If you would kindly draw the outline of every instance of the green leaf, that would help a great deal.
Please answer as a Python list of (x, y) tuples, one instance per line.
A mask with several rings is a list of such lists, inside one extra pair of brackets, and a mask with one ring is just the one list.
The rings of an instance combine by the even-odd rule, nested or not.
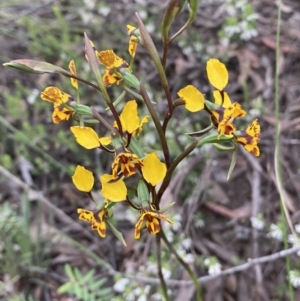
[(73, 283), (72, 282), (68, 282), (64, 284), (59, 287), (57, 291), (59, 294), (68, 293), (72, 292)]
[(116, 229), (112, 223), (108, 220), (106, 220), (106, 222), (111, 229), (114, 234), (122, 243), (125, 247), (127, 246), (123, 236), (121, 232)]
[(14, 60), (7, 63), (4, 63), (3, 66), (16, 68), (17, 69), (27, 72), (36, 74), (51, 73), (56, 73), (69, 76), (73, 75), (68, 71), (52, 64), (46, 62), (27, 59), (21, 59), (19, 60)]
[(138, 143), (136, 139), (132, 137), (130, 141), (130, 150), (134, 153), (140, 158), (146, 157), (145, 156), (145, 154), (143, 150)]
[(173, 202), (169, 204), (160, 209), (159, 212), (163, 213), (170, 209), (175, 203), (176, 202)]
[(65, 264), (64, 269), (67, 276), (70, 280), (74, 280), (75, 278), (72, 268), (69, 264)]
[(83, 283), (84, 282), (82, 278), (83, 276), (81, 272), (78, 268), (74, 268), (73, 272), (74, 270), (75, 279), (76, 279), (81, 283)]
[(150, 196), (148, 188), (144, 180), (142, 179), (140, 179), (138, 183), (137, 189), (137, 193), (139, 201), (143, 204), (148, 204), (150, 199)]
[(98, 281), (94, 281), (94, 282), (89, 285), (91, 286), (89, 286), (91, 290), (96, 290), (100, 288), (106, 281), (106, 279), (99, 279)]
[(83, 276), (82, 277), (80, 281), (82, 283), (86, 282), (86, 283), (90, 282), (93, 278), (95, 273), (95, 269), (94, 271), (93, 269), (89, 271)]

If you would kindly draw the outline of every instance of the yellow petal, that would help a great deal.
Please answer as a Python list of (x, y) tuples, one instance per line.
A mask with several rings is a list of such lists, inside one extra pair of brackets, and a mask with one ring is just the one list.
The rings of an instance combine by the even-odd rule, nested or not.
[(110, 144), (112, 143), (112, 139), (111, 136), (107, 136), (109, 137), (103, 137), (99, 139), (99, 140), (102, 146), (103, 145), (105, 146)]
[(58, 123), (65, 120), (69, 120), (72, 115), (75, 112), (71, 110), (70, 110), (62, 105), (56, 104), (54, 104), (54, 110), (52, 115), (52, 119), (54, 123)]
[[(232, 104), (230, 99), (227, 93), (225, 92), (223, 92), (223, 95), (224, 99), (222, 100), (221, 92), (219, 90), (215, 90), (214, 92), (213, 90), (213, 94), (215, 101), (215, 103), (221, 106), (221, 105), (225, 108), (227, 108)], [(223, 100), (223, 105), (222, 103)]]
[(79, 144), (87, 149), (91, 149), (96, 148), (101, 146), (99, 138), (97, 134), (92, 128), (88, 127), (72, 126), (70, 129), (74, 135), (78, 144)]
[(104, 73), (103, 76), (103, 81), (106, 87), (107, 86), (111, 85), (117, 82), (120, 78), (119, 79), (115, 73), (114, 73), (112, 69), (109, 69), (107, 68)]
[(204, 107), (204, 97), (202, 93), (195, 87), (191, 85), (189, 85), (185, 87), (178, 91), (178, 95), (185, 103), (185, 107), (188, 111), (193, 112), (195, 112), (203, 109)]
[(73, 176), (72, 175), (72, 180), (77, 189), (84, 192), (89, 192), (91, 191), (94, 184), (94, 178), (92, 172), (86, 169), (82, 166), (78, 165), (75, 170), (75, 172)]
[(114, 62), (116, 58), (116, 55), (113, 50), (105, 50), (107, 51), (102, 51), (98, 52), (98, 58), (100, 63), (110, 68), (113, 67)]
[(81, 208), (79, 208), (78, 207), (77, 212), (79, 215), (79, 219), (87, 222), (93, 223), (95, 221), (94, 214), (92, 211)]
[(128, 50), (128, 51), (132, 58), (133, 57), (134, 57), (136, 53), (138, 45), (137, 41), (136, 43), (136, 38), (135, 36), (131, 36), (129, 41)]
[(247, 150), (247, 151), (255, 156), (259, 156), (260, 154), (260, 150), (258, 146), (256, 145), (244, 145), (245, 150)]
[(41, 97), (42, 99), (53, 103), (60, 104), (67, 102), (68, 100), (72, 98), (69, 94), (65, 93), (56, 87), (50, 86), (51, 87), (47, 87), (41, 94)]
[(140, 119), (138, 115), (137, 108), (137, 104), (135, 100), (129, 100), (124, 107), (122, 112), (120, 115), (120, 120), (122, 125), (123, 131), (126, 131), (131, 134), (140, 127)]
[(129, 36), (130, 34), (130, 33), (136, 29), (136, 27), (129, 25), (127, 25), (127, 32)]
[(251, 124), (247, 127), (246, 131), (248, 135), (254, 138), (255, 143), (258, 143), (260, 139), (260, 126), (257, 119), (253, 120)]
[(157, 184), (163, 180), (166, 174), (166, 165), (160, 161), (156, 153), (147, 154), (143, 161), (144, 166), (142, 166), (142, 173), (145, 180), (153, 186), (157, 185)]
[(206, 68), (209, 81), (213, 87), (214, 86), (217, 89), (221, 91), (224, 89), (228, 82), (228, 72), (225, 65), (222, 63), (217, 59), (212, 59), (208, 60)]
[(136, 224), (135, 223), (135, 228), (134, 237), (135, 239), (139, 239), (140, 237), (141, 229), (146, 213), (143, 213), (139, 218)]
[[(77, 75), (76, 70), (75, 64), (74, 60), (71, 60), (69, 64), (69, 69), (72, 74), (72, 75), (76, 76)], [(78, 90), (78, 83), (77, 79), (71, 78), (70, 79), (71, 83), (73, 87), (77, 90)]]
[(127, 188), (123, 180), (120, 179), (120, 180), (109, 182), (113, 179), (112, 176), (113, 175), (105, 174), (100, 177), (100, 181), (102, 185), (101, 194), (107, 199), (113, 202), (125, 201), (127, 194)]

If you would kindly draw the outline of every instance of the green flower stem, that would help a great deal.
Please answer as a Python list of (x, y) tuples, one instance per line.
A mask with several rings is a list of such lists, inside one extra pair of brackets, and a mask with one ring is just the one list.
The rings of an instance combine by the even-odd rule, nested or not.
[(91, 107), (92, 113), (93, 113), (93, 117), (98, 120), (99, 120), (99, 122), (103, 124), (112, 134), (112, 135), (116, 135), (117, 133), (116, 127), (115, 129), (107, 120), (102, 117), (94, 107)]
[[(126, 93), (124, 90), (113, 103), (113, 106), (116, 107), (124, 98), (126, 94)], [(104, 109), (107, 110), (110, 108), (108, 107), (106, 108)]]
[(194, 20), (197, 12), (198, 6), (198, 4), (199, 0), (188, 0), (189, 8), (189, 17), (187, 21), (181, 29), (177, 32), (169, 39), (168, 44), (170, 43), (186, 29)]
[(134, 91), (128, 87), (129, 86), (124, 85), (123, 88), (125, 91), (133, 96), (137, 99), (143, 101), (144, 101), (143, 97), (139, 94)]
[(145, 27), (142, 21), (137, 13), (136, 14), (136, 18), (137, 16), (141, 37), (141, 42), (148, 52), (154, 63), (157, 70), (164, 90), (168, 103), (170, 115), (172, 115), (173, 108), (171, 95), (169, 87), (167, 78), (162, 63), (152, 39)]
[(168, 295), (166, 282), (165, 282), (162, 271), (161, 250), (161, 232), (159, 232), (156, 236), (156, 253), (157, 261), (158, 275), (162, 289), (164, 297), (166, 301), (170, 301), (170, 299)]
[(189, 265), (182, 259), (176, 251), (173, 246), (167, 239), (163, 230), (162, 230), (159, 232), (160, 236), (165, 243), (169, 249), (175, 256), (178, 261), (183, 267), (187, 272), (191, 278), (195, 285), (196, 289), (196, 291), (197, 301), (203, 301), (202, 296), (202, 288), (200, 283), (197, 278), (197, 277), (191, 269)]
[(141, 81), (140, 86), (140, 93), (142, 96), (147, 107), (152, 118), (161, 141), (162, 148), (164, 155), (167, 167), (169, 167), (170, 163), (170, 157), (169, 150), (164, 132), (160, 123), (160, 121), (152, 104), (144, 86)]
[(169, 184), (173, 173), (178, 164), (186, 157), (197, 147), (198, 141), (199, 140), (196, 140), (188, 146), (172, 163), (169, 167), (167, 171), (166, 175), (158, 192), (157, 195), (158, 200), (160, 200), (164, 192), (168, 186)]

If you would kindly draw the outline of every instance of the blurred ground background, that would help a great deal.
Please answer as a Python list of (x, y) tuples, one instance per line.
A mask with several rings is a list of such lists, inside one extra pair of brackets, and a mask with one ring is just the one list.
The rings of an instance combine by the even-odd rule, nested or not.
[[(138, 11), (157, 45), (161, 51), (159, 28), (166, 1), (151, 0), (89, 1), (19, 1), (9, 0), (0, 2), (0, 200), (0, 300), (79, 300), (80, 294), (89, 294), (83, 300), (114, 300), (161, 300), (158, 287), (132, 278), (123, 288), (113, 286), (123, 277), (109, 274), (106, 263), (124, 275), (140, 273), (149, 277), (156, 277), (155, 268), (154, 239), (146, 235), (137, 242), (133, 240), (134, 219), (130, 218), (130, 212), (115, 212), (115, 222), (127, 241), (127, 249), (109, 233), (107, 239), (100, 239), (87, 224), (77, 222), (76, 207), (93, 208), (86, 196), (77, 192), (70, 179), (75, 166), (81, 164), (97, 173), (108, 170), (109, 164), (98, 152), (88, 151), (78, 146), (69, 130), (70, 123), (53, 124), (51, 120), (51, 106), (41, 100), (39, 94), (46, 86), (55, 85), (67, 92), (71, 91), (69, 80), (58, 76), (28, 74), (1, 66), (6, 61), (25, 58), (47, 61), (65, 68), (71, 59), (75, 60), (78, 74), (83, 78), (92, 79), (84, 57), (83, 31), (87, 33), (98, 49), (113, 49), (119, 55), (128, 60), (126, 24), (136, 25), (134, 12)], [(174, 178), (170, 189), (164, 199), (166, 203), (176, 201), (172, 216), (176, 223), (176, 228), (167, 230), (168, 236), (184, 258), (192, 264), (199, 277), (208, 273), (203, 260), (212, 256), (221, 264), (223, 269), (245, 262), (248, 258), (260, 257), (283, 249), (283, 244), (276, 232), (281, 227), (280, 202), (274, 181), (275, 111), (274, 92), (275, 48), (278, 2), (273, 0), (200, 1), (198, 13), (194, 24), (172, 44), (167, 64), (167, 70), (174, 99), (178, 90), (188, 84), (193, 84), (209, 96), (211, 91), (206, 76), (205, 65), (208, 58), (215, 57), (225, 62), (231, 76), (226, 89), (233, 101), (238, 101), (248, 110), (249, 122), (258, 117), (262, 129), (259, 159), (239, 150), (236, 166), (230, 180), (226, 180), (231, 155), (209, 148), (194, 152)], [(282, 140), (282, 162), (284, 186), (288, 197), (288, 206), (294, 224), (299, 224), (300, 174), (299, 155), (300, 133), (300, 2), (296, 0), (284, 0), (282, 11), (282, 31), (280, 47), (280, 113)], [(204, 284), (205, 301), (289, 300), (285, 260), (283, 259)], [(162, 113), (165, 109), (156, 72), (145, 50), (139, 46), (136, 73), (146, 84)], [(174, 142), (174, 157), (187, 143), (183, 133), (199, 129), (206, 123), (196, 114), (187, 114), (179, 110), (172, 126), (182, 129), (182, 137), (169, 136)], [(188, 279), (175, 260), (164, 249), (163, 264), (167, 278)], [(99, 106), (98, 94), (81, 84), (80, 91), (83, 102)], [(172, 288), (172, 300), (193, 300), (193, 290)], [(183, 10), (172, 30), (180, 28), (187, 18), (187, 10)], [(258, 217), (264, 225), (260, 230), (253, 229), (250, 217)], [(155, 138), (150, 127), (146, 132), (146, 142), (155, 146)], [(291, 258), (292, 269), (299, 269), (299, 260), (295, 254)], [(66, 283), (74, 295), (56, 291)], [(300, 295), (295, 289), (295, 300), (300, 300)], [(116, 90), (111, 89), (110, 93), (115, 96)]]

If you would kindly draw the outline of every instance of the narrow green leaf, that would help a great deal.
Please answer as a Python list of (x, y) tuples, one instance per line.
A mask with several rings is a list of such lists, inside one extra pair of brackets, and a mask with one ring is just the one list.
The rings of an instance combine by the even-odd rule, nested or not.
[(145, 154), (143, 150), (138, 143), (135, 138), (132, 137), (130, 141), (130, 150), (134, 153), (140, 158), (142, 158), (146, 155)]
[(111, 229), (114, 234), (122, 243), (125, 247), (127, 246), (123, 236), (121, 232), (116, 229), (112, 223), (108, 220), (106, 220), (106, 222)]
[(73, 283), (69, 282), (68, 282), (64, 284), (59, 287), (57, 291), (59, 294), (68, 293), (74, 292), (72, 290)]
[(142, 179), (140, 179), (138, 183), (137, 190), (137, 192), (138, 198), (141, 203), (141, 204), (148, 205), (150, 197), (149, 191), (147, 186), (144, 180)]
[(232, 157), (230, 166), (228, 172), (227, 176), (227, 180), (229, 180), (230, 177), (234, 168), (236, 163), (236, 159), (237, 149), (235, 149), (232, 153)]
[(72, 268), (69, 264), (65, 264), (64, 269), (67, 276), (70, 280), (74, 280), (75, 278)]
[(82, 277), (80, 281), (82, 283), (86, 282), (87, 283), (92, 282), (95, 272), (95, 270), (93, 269), (89, 271), (83, 276)]
[(81, 272), (78, 268), (74, 268), (73, 271), (74, 271), (74, 275), (76, 280), (77, 281), (81, 283), (83, 276)]
[(90, 284), (90, 289), (93, 290), (97, 290), (101, 288), (106, 281), (106, 279), (99, 279), (98, 281), (94, 281), (94, 282)]
[(170, 209), (175, 203), (176, 202), (173, 202), (169, 204), (160, 209), (159, 212), (163, 213)]

